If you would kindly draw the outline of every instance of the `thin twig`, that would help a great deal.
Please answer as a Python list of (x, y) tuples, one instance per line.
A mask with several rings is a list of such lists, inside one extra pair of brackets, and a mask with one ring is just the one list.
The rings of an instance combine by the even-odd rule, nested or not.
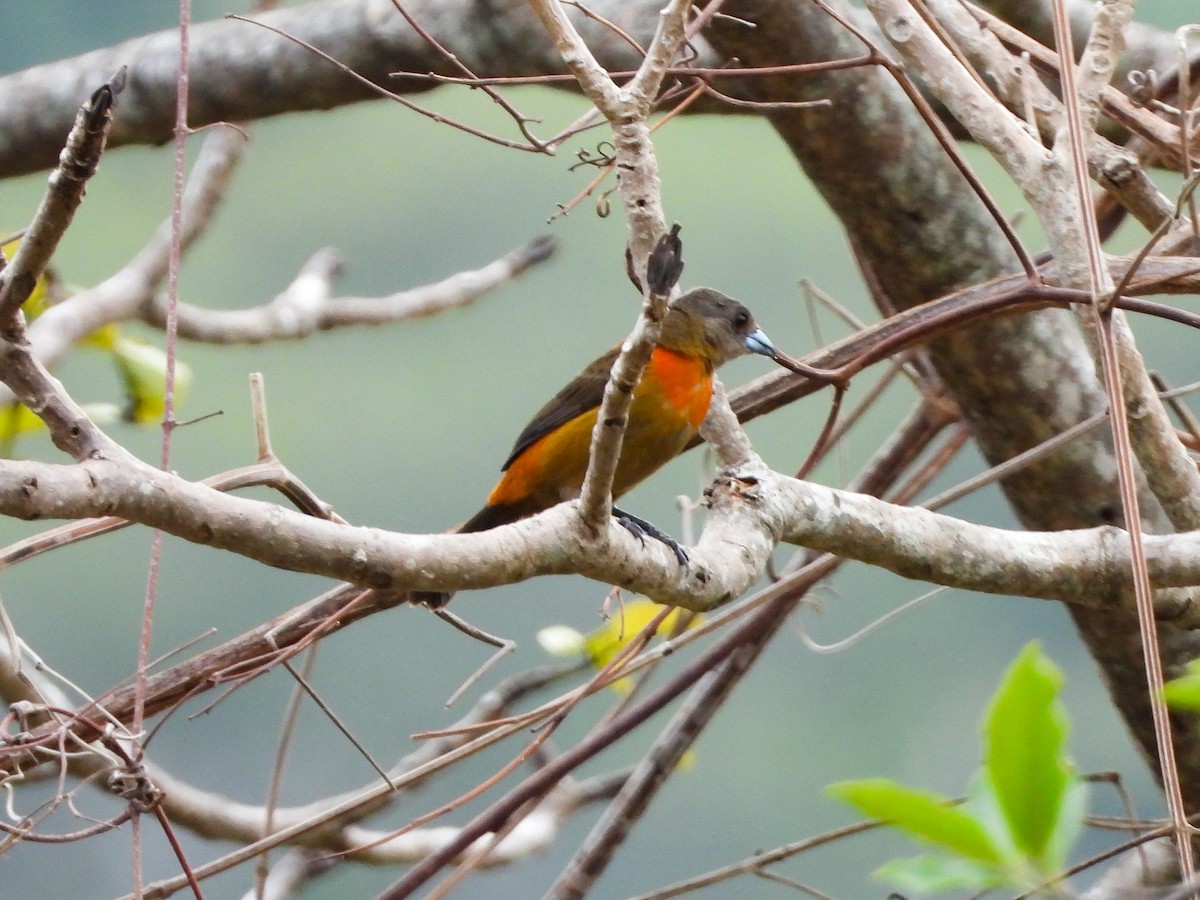
[[(1079, 201), (1090, 289), (1095, 302), (1091, 305), (1092, 321), (1098, 331), (1102, 373), (1111, 410), (1126, 411), (1126, 391), (1112, 313), (1101, 308), (1100, 299), (1110, 291), (1113, 283), (1105, 266), (1087, 179), (1084, 129), (1090, 132), (1098, 114), (1097, 93), (1104, 83), (1097, 79), (1110, 73), (1121, 48), (1122, 23), (1105, 21), (1107, 10), (1102, 7), (1078, 70), (1080, 83), (1077, 87), (1071, 28), (1063, 0), (1053, 0), (1053, 20), (1066, 115), (1068, 150), (1074, 187)], [(1171, 725), (1163, 693), (1164, 676), (1155, 618), (1155, 601), (1146, 560), (1134, 453), (1128, 418), (1124, 414), (1110, 416), (1122, 506), (1126, 519), (1134, 594), (1161, 775), (1169, 813), (1176, 830), (1176, 842), (1183, 879), (1190, 882), (1196, 872), (1187, 817), (1174, 750)]]
[(121, 69), (113, 78), (96, 90), (79, 110), (56, 169), (50, 179), (49, 187), (31, 223), (27, 226), (20, 246), (12, 259), (0, 272), (0, 328), (6, 329), (43, 274), (82, 200), (87, 182), (96, 171), (105, 146), (118, 96), (125, 85), (125, 69)]

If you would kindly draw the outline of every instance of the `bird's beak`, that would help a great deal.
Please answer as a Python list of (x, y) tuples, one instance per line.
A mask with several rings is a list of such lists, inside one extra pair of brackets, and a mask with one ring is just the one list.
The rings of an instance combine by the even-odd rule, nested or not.
[(761, 329), (757, 329), (744, 337), (744, 346), (752, 353), (767, 356), (773, 359), (776, 357), (778, 352), (766, 335)]

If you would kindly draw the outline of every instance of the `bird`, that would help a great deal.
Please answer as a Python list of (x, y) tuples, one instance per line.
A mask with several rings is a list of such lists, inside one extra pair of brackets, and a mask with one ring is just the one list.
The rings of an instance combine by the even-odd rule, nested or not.
[[(780, 355), (744, 304), (712, 288), (697, 287), (679, 296), (667, 308), (656, 344), (640, 381), (635, 387), (612, 486), (612, 496), (616, 500), (680, 453), (697, 433), (711, 403), (714, 371), (728, 360), (747, 354), (759, 354), (775, 359)], [(556, 394), (534, 416), (519, 435), (483, 508), (453, 531), (460, 534), (485, 531), (523, 519), (579, 496), (589, 461), (591, 438), (606, 385), (621, 348), (619, 344), (596, 359)], [(617, 521), (641, 539), (648, 536), (666, 543), (685, 566), (687, 554), (670, 536), (643, 519), (614, 507)], [(410, 598), (436, 609), (445, 605), (452, 594), (438, 591), (413, 591)]]

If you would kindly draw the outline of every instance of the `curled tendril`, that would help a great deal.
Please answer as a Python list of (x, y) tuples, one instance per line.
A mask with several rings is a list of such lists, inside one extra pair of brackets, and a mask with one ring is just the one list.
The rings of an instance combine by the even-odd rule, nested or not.
[(1128, 73), (1127, 79), (1130, 86), (1130, 99), (1136, 107), (1144, 108), (1156, 98), (1158, 93), (1158, 76), (1156, 71), (1152, 69), (1146, 70), (1133, 70)]
[(605, 141), (596, 145), (594, 154), (586, 148), (582, 148), (575, 154), (578, 162), (569, 167), (569, 171), (574, 171), (579, 168), (587, 166), (601, 168), (611, 165), (615, 162), (615, 147), (609, 142)]

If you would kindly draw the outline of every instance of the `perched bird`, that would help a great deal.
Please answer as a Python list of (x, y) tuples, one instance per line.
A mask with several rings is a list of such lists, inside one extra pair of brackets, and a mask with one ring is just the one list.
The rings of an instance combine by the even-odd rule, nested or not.
[[(743, 304), (711, 288), (698, 288), (681, 295), (667, 308), (657, 345), (634, 393), (612, 488), (613, 498), (621, 496), (680, 453), (696, 434), (707, 413), (712, 394), (712, 377), (716, 368), (739, 355), (754, 353), (776, 358), (777, 352)], [(528, 517), (579, 495), (588, 464), (591, 439), (606, 383), (619, 352), (619, 345), (593, 361), (542, 408), (520, 434), (484, 507), (454, 531), (462, 534), (483, 531)], [(687, 556), (668, 535), (638, 517), (614, 508), (616, 519), (638, 536), (647, 535), (668, 543), (684, 564)], [(450, 593), (423, 591), (414, 592), (411, 599), (437, 607), (450, 600)]]

